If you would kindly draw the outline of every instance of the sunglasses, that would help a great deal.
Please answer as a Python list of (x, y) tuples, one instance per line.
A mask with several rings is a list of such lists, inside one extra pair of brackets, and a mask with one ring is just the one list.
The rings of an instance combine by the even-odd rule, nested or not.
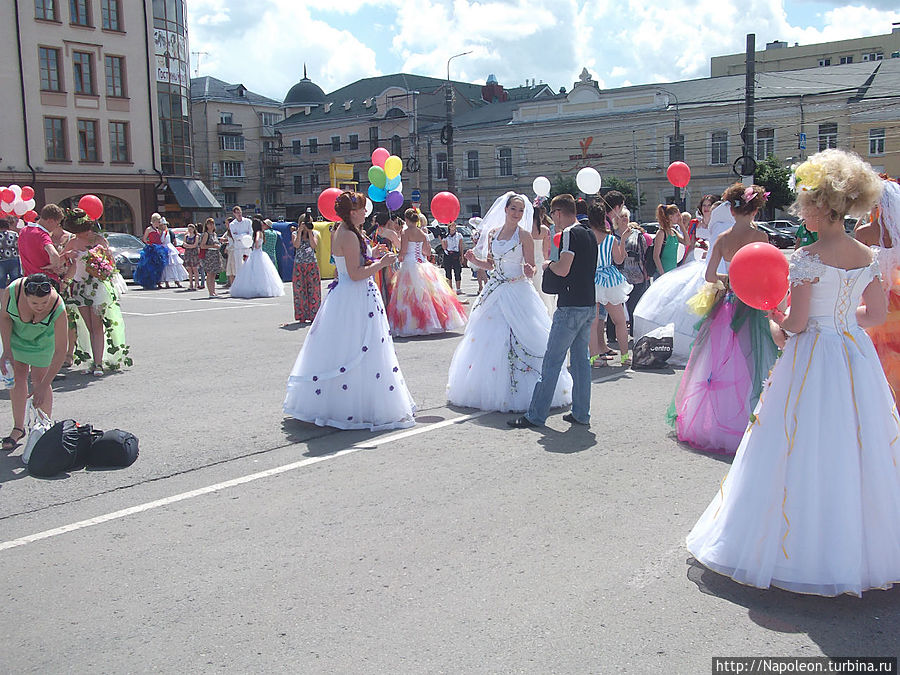
[(52, 284), (48, 281), (33, 281), (31, 282), (25, 282), (24, 287), (25, 293), (28, 295), (32, 295), (42, 297), (48, 295), (52, 289)]
[(550, 209), (549, 214), (551, 215), (562, 210), (561, 208)]

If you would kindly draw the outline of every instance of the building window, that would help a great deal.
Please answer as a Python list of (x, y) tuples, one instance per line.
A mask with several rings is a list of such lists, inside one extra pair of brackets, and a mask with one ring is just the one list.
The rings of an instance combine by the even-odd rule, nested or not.
[(260, 114), (261, 124), (264, 126), (272, 126), (281, 121), (281, 117), (278, 113), (274, 113), (262, 112)]
[(679, 134), (677, 137), (673, 135), (668, 136), (669, 156), (669, 162), (680, 161), (684, 161), (684, 136)]
[(818, 145), (820, 151), (830, 148), (837, 148), (837, 123), (825, 123), (818, 126)]
[(318, 138), (308, 138), (308, 150), (310, 154), (316, 154), (318, 151)]
[(507, 147), (505, 148), (500, 148), (498, 152), (499, 168), (499, 175), (502, 177), (512, 176), (512, 153), (511, 148)]
[(293, 190), (294, 194), (303, 194), (303, 177), (299, 175), (293, 176)]
[(869, 130), (869, 155), (885, 155), (885, 128), (874, 128)]
[(844, 56), (840, 57), (840, 64), (852, 64), (853, 62), (853, 56)]
[(339, 152), (341, 149), (341, 141), (340, 136), (331, 136), (331, 148), (333, 152)]
[(221, 161), (221, 176), (224, 178), (244, 178), (244, 169), (243, 162), (237, 161)]
[(101, 0), (101, 25), (103, 29), (115, 31), (121, 31), (120, 13), (119, 0)]
[(402, 157), (402, 143), (401, 139), (399, 135), (394, 135), (391, 139), (391, 154), (398, 157)]
[(818, 64), (821, 67), (830, 66), (831, 64), (831, 59), (829, 58), (822, 58), (824, 59), (819, 59)]
[(64, 161), (68, 160), (65, 122), (65, 118), (45, 117), (44, 122), (46, 157), (47, 161)]
[(89, 4), (88, 0), (70, 0), (70, 21), (72, 24), (84, 26), (91, 26), (89, 11)]
[(863, 53), (863, 61), (878, 61), (883, 60), (883, 52), (872, 52), (868, 53)]
[(301, 155), (302, 151), (302, 140), (292, 140), (292, 155)]
[(77, 122), (77, 127), (79, 154), (79, 160), (87, 162), (95, 162), (99, 161), (99, 157), (97, 141), (97, 121), (93, 120), (85, 120), (79, 119)]
[(358, 150), (359, 146), (359, 134), (349, 134), (349, 150)]
[(114, 56), (105, 56), (106, 82), (106, 95), (109, 97), (124, 98), (126, 95), (124, 57)]
[(474, 178), (478, 178), (480, 174), (479, 157), (478, 151), (468, 151), (466, 156), (467, 158), (467, 177), (471, 179)]
[(710, 164), (715, 165), (720, 165), (728, 163), (728, 136), (727, 131), (717, 131), (712, 133), (711, 138), (711, 153)]
[(447, 154), (443, 152), (436, 153), (436, 180), (446, 180), (447, 178), (448, 167)]
[(222, 124), (229, 124), (227, 125), (233, 124), (233, 114), (230, 112), (219, 112), (219, 123)]
[(58, 21), (56, 0), (35, 0), (35, 18), (38, 19), (53, 21)]
[(74, 88), (76, 94), (95, 95), (92, 62), (92, 54), (78, 51), (73, 52)]
[(241, 151), (245, 149), (244, 136), (240, 135), (219, 135), (219, 150), (237, 150)]
[(775, 155), (775, 132), (773, 128), (761, 128), (756, 130), (756, 151), (755, 156), (757, 160), (765, 159), (770, 155)]
[(39, 59), (41, 90), (46, 91), (61, 91), (59, 65), (59, 49), (39, 47)]
[(379, 131), (377, 126), (369, 127), (369, 149), (370, 153), (375, 151), (378, 146), (379, 142)]
[(130, 157), (128, 139), (128, 122), (109, 122), (110, 162), (130, 162)]
[(319, 186), (319, 179), (318, 174), (314, 173), (310, 175), (310, 192), (314, 193), (318, 192)]
[(233, 206), (238, 204), (238, 192), (234, 190), (224, 190), (223, 193), (224, 204), (227, 206)]

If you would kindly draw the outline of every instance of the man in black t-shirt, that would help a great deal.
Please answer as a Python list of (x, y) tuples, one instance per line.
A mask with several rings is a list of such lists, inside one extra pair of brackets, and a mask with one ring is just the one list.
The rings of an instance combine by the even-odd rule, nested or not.
[(559, 260), (545, 263), (545, 269), (565, 279), (564, 288), (559, 294), (542, 366), (541, 378), (535, 386), (529, 410), (524, 416), (508, 421), (509, 426), (520, 428), (544, 425), (561, 370), (565, 363), (566, 353), (570, 352), (570, 371), (573, 379), (572, 412), (563, 416), (564, 420), (574, 423), (589, 425), (591, 376), (589, 357), (589, 332), (596, 311), (594, 281), (598, 251), (597, 242), (587, 223), (579, 223), (576, 219), (575, 199), (569, 194), (555, 196), (550, 205), (550, 214), (558, 231), (562, 231)]

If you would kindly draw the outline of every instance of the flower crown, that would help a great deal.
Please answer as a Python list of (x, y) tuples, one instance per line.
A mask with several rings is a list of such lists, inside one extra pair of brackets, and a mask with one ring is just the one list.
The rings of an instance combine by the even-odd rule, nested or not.
[(80, 225), (86, 222), (94, 223), (93, 221), (85, 212), (85, 211), (79, 208), (66, 208), (64, 211), (66, 218), (71, 224)]
[(533, 201), (533, 207), (536, 209), (540, 208), (545, 202), (547, 199), (547, 197), (541, 196), (537, 196)]
[[(733, 200), (731, 203), (733, 207), (738, 208), (753, 201), (757, 194), (752, 187), (747, 187), (744, 192), (741, 198)], [(767, 191), (762, 194), (767, 201), (770, 195), (770, 191)]]
[(816, 190), (820, 188), (825, 177), (825, 172), (824, 168), (817, 164), (808, 160), (793, 168), (793, 172), (789, 180), (788, 184), (791, 190), (805, 192)]

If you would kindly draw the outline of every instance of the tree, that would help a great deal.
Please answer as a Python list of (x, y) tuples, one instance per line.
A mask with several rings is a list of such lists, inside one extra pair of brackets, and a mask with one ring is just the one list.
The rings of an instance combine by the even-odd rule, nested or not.
[(564, 176), (558, 173), (551, 183), (550, 195), (550, 199), (560, 194), (571, 194), (577, 198), (579, 191), (577, 187), (576, 181), (574, 176)]
[(606, 189), (619, 191), (624, 195), (626, 207), (633, 213), (637, 212), (638, 207), (643, 205), (646, 200), (642, 194), (639, 205), (634, 184), (625, 180), (614, 177), (604, 178), (603, 180), (604, 194), (607, 190)]
[(783, 167), (775, 156), (770, 154), (763, 160), (758, 162), (754, 176), (754, 182), (770, 192), (766, 209), (769, 214), (774, 215), (774, 210), (783, 210), (794, 201), (795, 195), (789, 186), (789, 180), (791, 176), (791, 168)]

